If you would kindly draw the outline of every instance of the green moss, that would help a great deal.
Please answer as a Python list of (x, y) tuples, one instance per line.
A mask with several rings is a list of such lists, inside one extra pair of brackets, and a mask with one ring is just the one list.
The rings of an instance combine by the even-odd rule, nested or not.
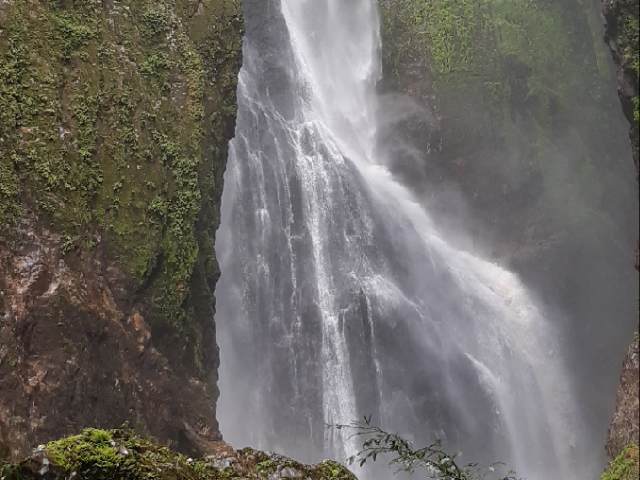
[(12, 163), (0, 149), (0, 230), (7, 231), (15, 229), (17, 219), (20, 213), (20, 209), (17, 201), (17, 196), (20, 191), (17, 175), (15, 173)]
[[(615, 40), (620, 50), (620, 59), (622, 64), (625, 68), (633, 71), (635, 75), (635, 80), (636, 90), (640, 76), (640, 41), (639, 24), (637, 4), (630, 2), (621, 2), (618, 9), (620, 16), (617, 21), (618, 23)], [(633, 114), (633, 119), (636, 123), (640, 122), (639, 103), (638, 94), (632, 100), (634, 109)]]
[[(184, 304), (189, 295), (189, 282), (198, 252), (195, 224), (202, 201), (201, 187), (210, 185), (211, 151), (203, 152), (204, 132), (210, 133), (211, 143), (223, 143), (223, 129), (220, 124), (227, 110), (235, 108), (235, 89), (242, 29), (239, 3), (231, 0), (205, 2), (206, 14), (194, 19), (191, 2), (164, 5), (153, 1), (135, 2), (127, 0), (108, 7), (95, 0), (35, 3), (16, 0), (0, 35), (0, 230), (4, 234), (16, 226), (24, 202), (40, 213), (48, 227), (68, 238), (93, 238), (97, 233), (108, 246), (109, 258), (128, 278), (134, 290), (146, 288), (155, 300), (154, 312), (159, 319), (180, 327), (186, 317)], [(205, 102), (210, 111), (218, 111), (218, 121), (205, 123)], [(219, 69), (207, 68), (214, 61)], [(211, 56), (203, 61), (203, 52)]]
[(317, 477), (320, 480), (327, 480), (331, 479), (340, 480), (356, 480), (353, 474), (342, 465), (333, 461), (327, 460), (318, 465), (318, 469), (319, 473)]
[[(45, 448), (53, 471), (64, 477), (74, 472), (77, 480), (103, 480), (117, 478), (131, 480), (191, 480), (227, 478), (227, 475), (201, 461), (193, 461), (166, 448), (159, 446), (148, 440), (137, 437), (127, 431), (109, 431), (86, 429), (79, 435), (73, 436), (47, 444)], [(32, 471), (28, 461), (11, 467), (6, 467), (3, 473), (5, 480), (27, 480), (35, 477), (36, 472)]]
[[(544, 187), (537, 209), (540, 215), (552, 222), (559, 235), (567, 235), (567, 228), (586, 230), (597, 224), (600, 231), (610, 226), (603, 191), (609, 168), (604, 160), (611, 153), (604, 147), (612, 121), (605, 124), (600, 120), (608, 107), (599, 59), (608, 56), (603, 41), (594, 42), (592, 5), (587, 2), (564, 0), (557, 2), (531, 2), (527, 0), (381, 0), (384, 84), (388, 89), (409, 91), (433, 107), (440, 120), (443, 147), (438, 163), (450, 166), (460, 159), (464, 161), (466, 178), (475, 178), (474, 193), (495, 198), (495, 185), (515, 190), (531, 179), (541, 179)], [(454, 175), (462, 174), (462, 169), (451, 167)], [(423, 125), (415, 136), (423, 135)]]
[[(49, 468), (56, 478), (66, 478), (75, 471), (73, 478), (80, 480), (105, 480), (110, 479), (137, 480), (213, 480), (235, 478), (265, 480), (281, 468), (293, 468), (304, 478), (311, 480), (357, 480), (344, 466), (336, 462), (326, 461), (316, 466), (306, 466), (285, 458), (247, 449), (237, 452), (236, 457), (243, 464), (240, 472), (233, 468), (220, 469), (207, 462), (207, 458), (200, 460), (193, 460), (159, 446), (150, 440), (135, 436), (131, 431), (117, 430), (108, 431), (92, 429), (85, 429), (81, 434), (69, 437), (47, 444), (42, 452), (50, 463)], [(44, 461), (33, 463), (28, 459), (20, 463), (6, 466), (2, 469), (3, 480), (33, 480)]]
[(160, 52), (150, 55), (140, 66), (141, 72), (147, 75), (154, 76), (164, 79), (168, 79), (168, 71), (171, 66), (171, 61), (168, 55), (164, 52)]
[(601, 478), (601, 480), (635, 480), (640, 476), (639, 457), (639, 447), (637, 443), (636, 444), (630, 445), (622, 452), (618, 456), (607, 469)]
[[(640, 78), (640, 63), (639, 46), (640, 38), (638, 18), (630, 15), (623, 20), (623, 24), (618, 41), (620, 45), (625, 62), (627, 62), (636, 73), (636, 78)], [(637, 10), (635, 15), (638, 15)]]

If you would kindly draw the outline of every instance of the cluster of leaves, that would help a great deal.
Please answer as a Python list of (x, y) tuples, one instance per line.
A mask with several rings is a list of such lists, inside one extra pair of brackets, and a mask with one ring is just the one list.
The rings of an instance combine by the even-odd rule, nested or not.
[(388, 432), (371, 424), (371, 417), (365, 417), (364, 421), (351, 423), (347, 425), (332, 425), (337, 429), (349, 429), (354, 431), (353, 436), (366, 438), (359, 453), (346, 460), (351, 465), (355, 463), (362, 466), (369, 461), (376, 461), (379, 456), (387, 454), (393, 456), (388, 464), (399, 472), (413, 474), (418, 470), (424, 470), (430, 479), (455, 480), (488, 480), (492, 476), (497, 480), (516, 480), (515, 471), (510, 471), (504, 476), (495, 477), (498, 468), (505, 466), (501, 463), (495, 463), (487, 467), (474, 463), (460, 465), (457, 460), (461, 454), (452, 455), (446, 452), (439, 440), (427, 446), (416, 449), (411, 442), (397, 434)]
[(629, 446), (621, 452), (607, 469), (600, 480), (633, 480), (637, 479), (640, 473), (640, 462), (639, 445), (637, 443)]

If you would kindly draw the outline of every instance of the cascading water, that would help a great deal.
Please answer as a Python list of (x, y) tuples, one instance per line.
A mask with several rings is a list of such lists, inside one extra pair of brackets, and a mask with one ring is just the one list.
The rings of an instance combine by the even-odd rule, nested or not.
[(471, 460), (506, 462), (521, 475), (540, 480), (588, 478), (591, 469), (580, 450), (580, 434), (552, 329), (514, 274), (453, 247), (440, 236), (427, 214), (412, 198), (407, 189), (393, 179), (376, 152), (376, 83), (380, 73), (378, 22), (374, 0), (245, 0), (244, 65), (239, 78), (237, 132), (231, 145), (223, 197), (222, 222), (216, 247), (222, 272), (216, 292), (218, 337), (221, 353), (219, 419), (224, 436), (233, 443), (274, 450), (310, 461), (328, 457), (343, 459), (358, 448), (343, 430), (327, 429), (325, 424), (344, 423), (372, 414), (374, 422), (423, 442), (439, 438)]

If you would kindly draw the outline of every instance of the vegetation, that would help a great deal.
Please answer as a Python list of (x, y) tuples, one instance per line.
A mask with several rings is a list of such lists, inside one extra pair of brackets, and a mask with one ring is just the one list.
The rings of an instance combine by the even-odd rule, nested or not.
[[(371, 425), (370, 418), (365, 417), (364, 422), (353, 422), (348, 425), (335, 425), (334, 428), (355, 430), (353, 436), (365, 437), (361, 451), (347, 460), (350, 465), (356, 463), (362, 466), (369, 461), (376, 461), (378, 457), (386, 454), (392, 456), (389, 465), (396, 468), (396, 472), (404, 472), (412, 474), (419, 470), (423, 470), (430, 479), (456, 480), (486, 480), (491, 475), (497, 475), (496, 468), (503, 467), (503, 464), (497, 463), (488, 467), (484, 467), (474, 463), (472, 464), (460, 465), (457, 460), (460, 454), (455, 455), (445, 452), (440, 441), (424, 447), (416, 449), (409, 441), (396, 434), (388, 432), (376, 426)], [(494, 477), (498, 480), (515, 480), (515, 472), (509, 471), (506, 476)]]
[(601, 478), (601, 480), (637, 480), (640, 474), (640, 455), (638, 442), (637, 444), (630, 445), (617, 457), (607, 469)]
[[(219, 472), (201, 462), (195, 462), (175, 453), (164, 447), (160, 447), (148, 440), (137, 437), (128, 431), (107, 431), (92, 429), (86, 429), (80, 434), (47, 444), (44, 448), (51, 470), (62, 479), (75, 472), (74, 478), (81, 480), (102, 480), (117, 478), (125, 479), (192, 480), (224, 478)], [(25, 480), (37, 478), (31, 462), (27, 460), (18, 464), (5, 466), (2, 471), (2, 480)]]
[[(637, 4), (630, 2), (624, 2), (624, 5), (620, 7), (621, 16), (618, 20), (617, 38), (615, 40), (620, 50), (620, 60), (626, 69), (631, 70), (635, 75), (635, 81), (636, 87), (640, 79), (640, 44), (639, 21)], [(639, 108), (640, 102), (639, 97), (637, 94), (632, 100), (634, 109), (633, 114), (633, 119), (636, 123), (640, 122), (640, 117)]]
[(174, 363), (200, 379), (209, 379), (216, 356), (212, 340), (212, 290), (218, 271), (212, 239), (219, 222), (219, 209), (227, 141), (232, 135), (235, 118), (237, 74), (240, 67), (243, 24), (239, 0), (219, 0), (194, 3), (188, 0), (165, 2), (123, 0), (115, 3), (96, 0), (40, 1), (17, 0), (0, 7), (2, 30), (0, 37), (0, 243), (11, 248), (20, 237), (17, 231), (24, 215), (34, 216), (36, 229), (59, 241), (59, 254), (68, 265), (79, 259), (97, 259), (104, 269), (114, 273), (109, 284), (127, 291), (153, 331), (155, 346)]
[(559, 2), (533, 2), (525, 0), (381, 0), (385, 88), (408, 91), (420, 101), (432, 107), (439, 118), (443, 147), (440, 160), (459, 174), (453, 165), (464, 163), (480, 201), (495, 194), (496, 185), (503, 185), (506, 191), (516, 190), (525, 184), (541, 179), (543, 188), (536, 214), (552, 222), (557, 239), (573, 235), (583, 235), (588, 231), (598, 233), (588, 238), (604, 243), (603, 234), (613, 228), (607, 213), (605, 181), (610, 170), (608, 161), (611, 151), (602, 147), (615, 124), (598, 120), (608, 105), (605, 79), (609, 74), (600, 18), (590, 4), (576, 0), (563, 0)]
[[(2, 469), (2, 480), (30, 480), (46, 478), (51, 480), (73, 478), (77, 480), (196, 480), (247, 479), (264, 480), (275, 477), (280, 478), (287, 476), (312, 480), (357, 480), (350, 472), (337, 462), (326, 461), (316, 466), (307, 466), (277, 455), (271, 455), (247, 449), (228, 454), (233, 461), (238, 463), (237, 468), (232, 467), (229, 462), (217, 463), (206, 457), (198, 460), (185, 457), (157, 444), (152, 440), (138, 437), (128, 430), (109, 430), (86, 429), (80, 434), (52, 442), (35, 451), (30, 458), (14, 465), (5, 465)], [(288, 473), (279, 476), (283, 469), (288, 469)]]
[[(201, 191), (210, 184), (215, 141), (220, 143), (226, 114), (233, 113), (242, 26), (238, 1), (206, 2), (208, 26), (202, 18), (193, 18), (189, 1), (170, 3), (124, 1), (107, 8), (97, 0), (37, 2), (16, 0), (9, 11), (0, 40), (0, 230), (7, 237), (16, 227), (23, 208), (34, 209), (49, 229), (86, 247), (97, 248), (97, 237), (106, 244), (110, 259), (130, 281), (133, 290), (148, 289), (153, 279), (155, 316), (179, 328), (185, 321), (184, 303), (189, 293), (189, 283), (198, 252), (195, 226), (203, 201)], [(205, 127), (205, 109), (219, 112)], [(210, 138), (204, 139), (204, 130), (211, 131)], [(70, 243), (66, 241), (63, 250), (68, 253)]]

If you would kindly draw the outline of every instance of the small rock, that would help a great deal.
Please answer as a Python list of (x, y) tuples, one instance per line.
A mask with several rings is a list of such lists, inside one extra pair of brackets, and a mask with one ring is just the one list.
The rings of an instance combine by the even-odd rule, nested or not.
[(291, 467), (284, 467), (280, 472), (280, 478), (300, 478), (302, 475), (299, 471)]

